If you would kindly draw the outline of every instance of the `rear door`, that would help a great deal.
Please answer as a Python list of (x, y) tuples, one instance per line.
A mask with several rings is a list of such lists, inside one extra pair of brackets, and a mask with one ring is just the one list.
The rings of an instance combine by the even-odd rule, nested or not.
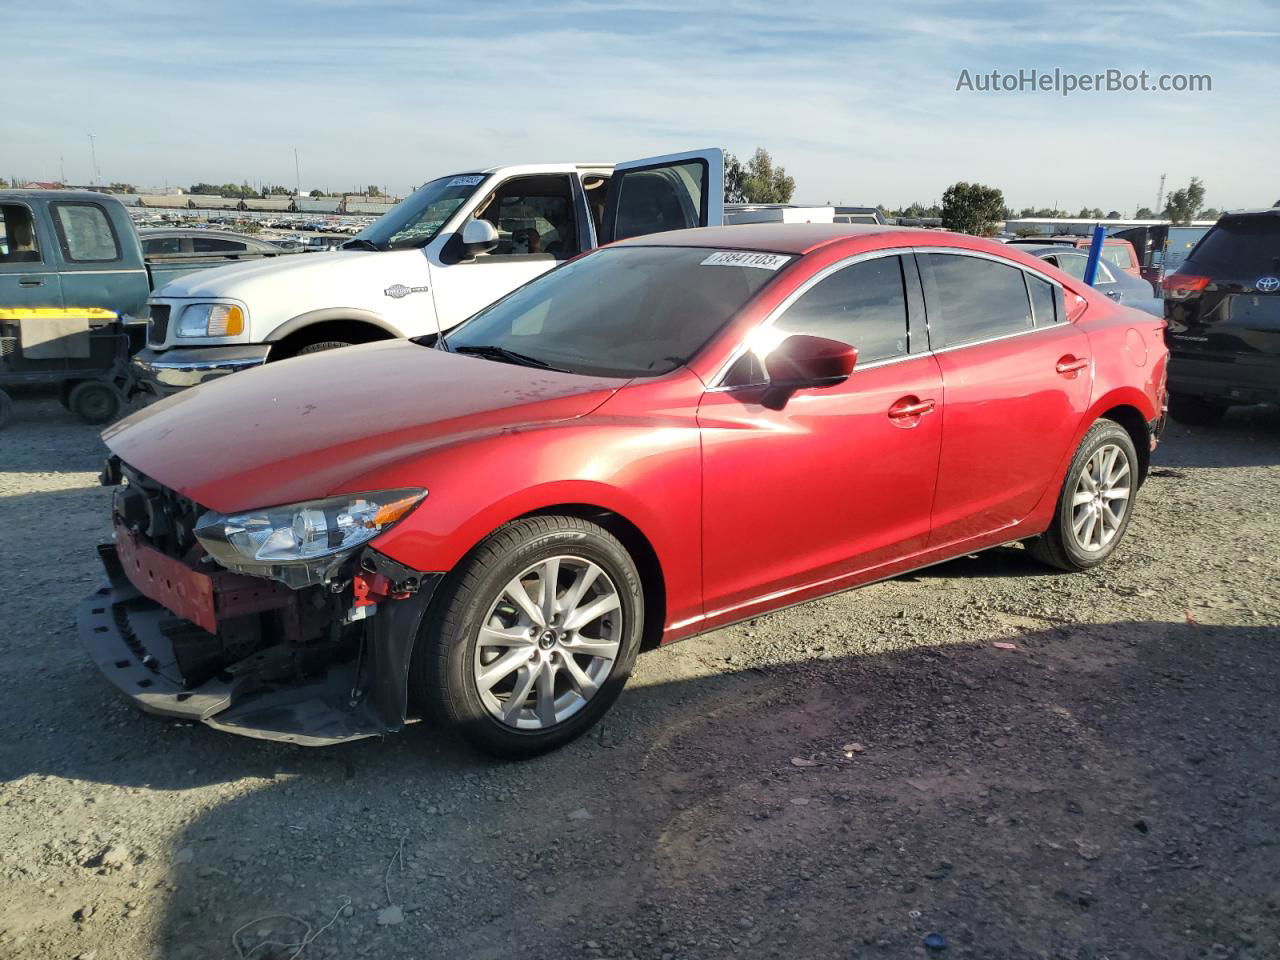
[(0, 201), (0, 307), (62, 307), (63, 303), (53, 239), (28, 204), (15, 200)]
[(62, 260), (62, 291), (66, 307), (102, 307), (135, 317), (144, 315), (151, 282), (145, 267), (141, 262), (129, 264), (124, 261), (125, 238), (119, 237), (105, 206), (88, 200), (58, 201), (48, 203), (49, 218), (52, 222)]
[(917, 253), (924, 285), (931, 343), (940, 365), (945, 401), (942, 443), (929, 546), (951, 545), (1010, 526), (1026, 517), (1049, 488), (1062, 482), (1056, 471), (1089, 405), (1093, 378), (1087, 336), (1066, 320), (1062, 288), (1042, 276), (990, 255), (951, 251)]
[(1167, 337), (1171, 352), (1170, 380), (1175, 390), (1188, 390), (1188, 381), (1205, 381), (1219, 388), (1214, 391), (1225, 398), (1242, 402), (1274, 398), (1280, 365), (1280, 212), (1222, 217), (1193, 250), (1175, 275), (1165, 277)]
[(724, 169), (723, 153), (718, 147), (701, 150), (636, 160), (616, 165), (609, 182), (599, 237), (600, 244), (654, 233), (723, 223)]

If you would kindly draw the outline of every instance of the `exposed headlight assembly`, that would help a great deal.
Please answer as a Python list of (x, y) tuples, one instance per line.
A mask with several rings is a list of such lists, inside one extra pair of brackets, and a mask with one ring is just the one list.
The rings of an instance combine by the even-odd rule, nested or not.
[(426, 490), (410, 488), (341, 496), (226, 515), (211, 511), (202, 515), (193, 532), (201, 544), (221, 566), (236, 572), (280, 580), (295, 589), (328, 581), (357, 548), (382, 533), (408, 514), (427, 494)]
[(197, 303), (186, 305), (181, 312), (176, 332), (179, 337), (213, 337), (236, 336), (244, 332), (245, 326), (245, 317), (243, 309), (239, 305), (222, 303)]

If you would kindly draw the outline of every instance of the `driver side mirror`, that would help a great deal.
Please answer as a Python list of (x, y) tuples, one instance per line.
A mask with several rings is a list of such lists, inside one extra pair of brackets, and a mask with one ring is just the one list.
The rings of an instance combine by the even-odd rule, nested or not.
[(853, 371), (857, 357), (857, 350), (849, 344), (827, 338), (805, 335), (791, 335), (784, 340), (766, 356), (765, 365), (771, 390), (795, 391), (800, 389), (829, 387), (844, 382)]
[(491, 251), (498, 245), (499, 237), (497, 230), (490, 221), (483, 219), (472, 219), (465, 224), (461, 235), (462, 259), (471, 259), (478, 255)]

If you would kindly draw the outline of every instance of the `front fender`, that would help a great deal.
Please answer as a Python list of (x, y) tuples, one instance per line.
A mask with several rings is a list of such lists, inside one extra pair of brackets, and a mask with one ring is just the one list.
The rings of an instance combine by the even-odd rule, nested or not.
[(306, 327), (325, 322), (338, 321), (356, 321), (376, 327), (397, 338), (407, 336), (398, 327), (378, 314), (362, 308), (350, 307), (333, 307), (313, 310), (297, 315), (277, 326), (264, 338), (262, 342), (276, 342)]

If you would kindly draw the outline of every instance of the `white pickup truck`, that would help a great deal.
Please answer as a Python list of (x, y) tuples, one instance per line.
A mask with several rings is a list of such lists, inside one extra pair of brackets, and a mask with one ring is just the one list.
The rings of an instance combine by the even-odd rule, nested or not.
[(228, 266), (187, 275), (157, 291), (149, 301), (151, 324), (146, 347), (135, 359), (161, 390), (180, 388), (277, 359), (379, 339), (428, 335), (451, 327), (562, 261), (614, 239), (723, 222), (723, 155), (715, 148), (615, 164), (590, 163), (507, 166), (451, 175), (430, 181), (335, 252)]

